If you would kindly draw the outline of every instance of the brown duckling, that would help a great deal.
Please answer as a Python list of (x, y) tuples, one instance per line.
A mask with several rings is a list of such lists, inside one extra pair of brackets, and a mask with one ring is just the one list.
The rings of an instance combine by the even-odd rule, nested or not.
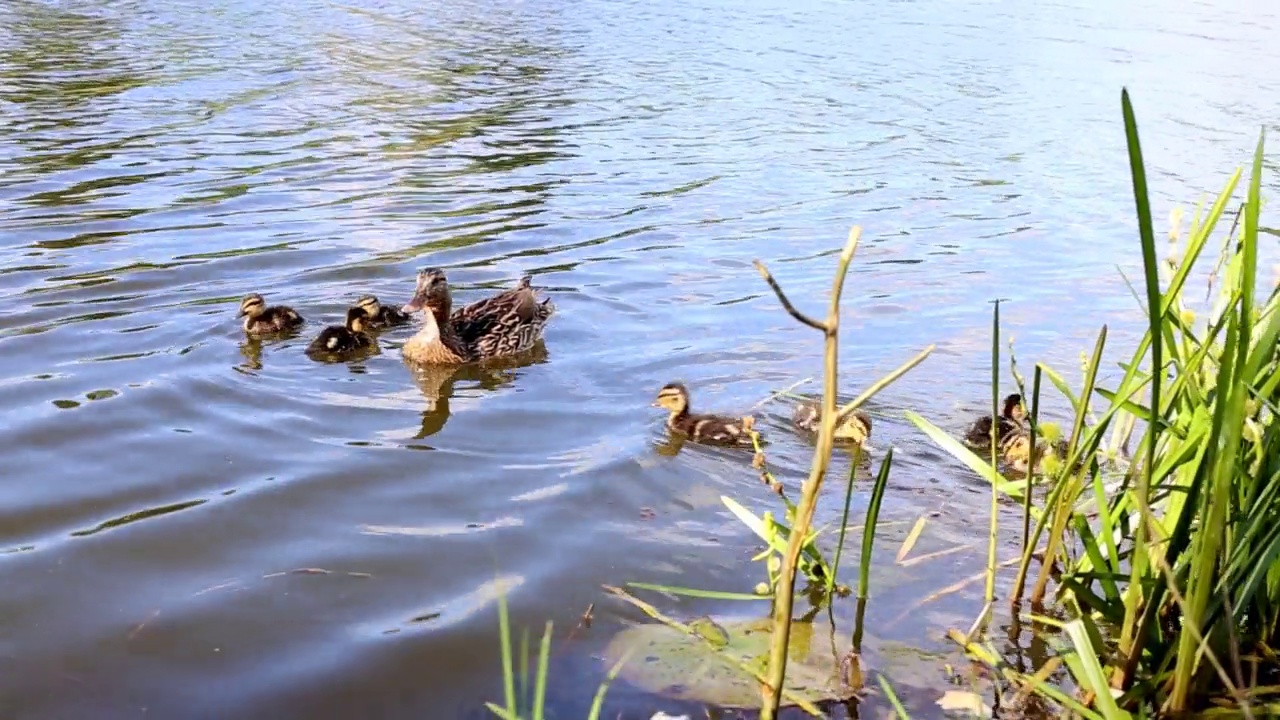
[(1066, 439), (1051, 443), (1046, 437), (1038, 437), (1035, 450), (1035, 459), (1032, 463), (1030, 456), (1030, 432), (1025, 426), (1020, 426), (1001, 439), (999, 446), (1001, 458), (1010, 469), (1023, 474), (1027, 473), (1029, 468), (1037, 474), (1044, 470), (1046, 457), (1051, 453), (1054, 461), (1064, 462), (1067, 445)]
[[(996, 439), (997, 443), (1013, 432), (1024, 426), (1026, 415), (1021, 403), (1021, 396), (1017, 392), (1004, 397), (1001, 413), (996, 419)], [(965, 439), (968, 444), (976, 449), (985, 450), (990, 448), (993, 419), (991, 415), (984, 415), (976, 420), (966, 432)]]
[(307, 354), (331, 357), (344, 357), (372, 346), (374, 340), (365, 332), (367, 319), (365, 312), (360, 306), (348, 308), (345, 326), (330, 326), (325, 328), (307, 348)]
[[(846, 416), (836, 427), (834, 437), (838, 440), (854, 442), (860, 445), (866, 442), (871, 433), (872, 424), (870, 416), (860, 410), (856, 410)], [(799, 428), (808, 432), (817, 433), (820, 428), (821, 408), (817, 402), (805, 401), (797, 405), (792, 418), (795, 425)]]
[(364, 312), (366, 317), (365, 326), (370, 329), (382, 329), (406, 323), (410, 320), (410, 315), (396, 308), (382, 305), (376, 296), (370, 295), (363, 295), (356, 301), (355, 306), (361, 308)]
[(243, 327), (246, 333), (253, 335), (260, 335), (276, 333), (295, 328), (301, 325), (304, 321), (302, 317), (290, 307), (284, 306), (267, 307), (263, 295), (254, 292), (242, 299), (237, 317), (244, 317)]
[(531, 285), (531, 276), (523, 276), (513, 288), (453, 310), (450, 289), (444, 272), (436, 267), (419, 270), (414, 298), (401, 309), (409, 314), (426, 308), (423, 328), (403, 345), (402, 352), (405, 358), (415, 363), (455, 365), (508, 356), (532, 349), (542, 337), (544, 328), (556, 308), (549, 298), (540, 300)]
[(728, 417), (704, 414), (693, 414), (690, 410), (689, 394), (684, 385), (678, 382), (672, 382), (664, 386), (659, 392), (653, 406), (665, 408), (670, 414), (665, 424), (670, 430), (686, 435), (695, 442), (725, 445), (751, 444), (751, 440), (743, 419), (734, 419)]

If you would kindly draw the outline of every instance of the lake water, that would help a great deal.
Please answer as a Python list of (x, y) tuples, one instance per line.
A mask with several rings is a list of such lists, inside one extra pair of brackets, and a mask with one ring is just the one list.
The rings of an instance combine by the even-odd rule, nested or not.
[[(800, 306), (821, 313), (838, 249), (854, 223), (864, 232), (844, 298), (841, 390), (850, 396), (931, 342), (934, 356), (874, 400), (873, 462), (898, 447), (868, 615), (867, 657), (926, 718), (957, 655), (944, 630), (968, 625), (980, 608), (980, 583), (913, 609), (916, 602), (981, 570), (987, 491), (901, 417), (910, 408), (955, 431), (988, 399), (990, 299), (1010, 298), (1002, 314), (1024, 370), (1045, 359), (1071, 378), (1103, 322), (1119, 344), (1140, 317), (1116, 266), (1137, 277), (1139, 263), (1118, 98), (1123, 85), (1134, 95), (1162, 233), (1172, 204), (1217, 191), (1280, 111), (1280, 11), (1262, 3), (954, 3), (931, 0), (684, 2), (509, 0), (184, 1), (8, 0), (0, 5), (0, 441), (5, 460), (0, 507), (0, 714), (17, 718), (241, 717), (483, 717), (482, 701), (502, 699), (495, 594), (507, 590), (516, 627), (555, 623), (551, 698), (563, 717), (580, 717), (603, 670), (592, 656), (634, 610), (606, 598), (599, 585), (636, 581), (747, 591), (762, 578), (752, 537), (718, 501), (726, 493), (758, 512), (779, 508), (741, 454), (691, 447), (664, 453), (661, 412), (648, 406), (665, 381), (684, 380), (700, 408), (741, 412), (785, 384), (820, 373), (820, 337), (789, 319), (750, 265), (764, 259)], [(354, 365), (311, 362), (302, 348), (361, 293), (404, 303), (420, 266), (445, 267), (461, 303), (532, 274), (559, 306), (537, 361), (497, 373), (414, 373), (398, 354), (412, 327), (382, 334), (380, 354)], [(312, 323), (293, 340), (247, 344), (235, 316), (239, 297), (255, 291), (298, 308)], [(785, 425), (786, 406), (766, 406), (771, 463), (794, 488), (811, 447)], [(904, 568), (893, 557), (911, 521), (932, 516), (915, 554), (968, 545), (970, 549)], [(738, 605), (647, 596), (673, 615), (748, 611)], [(619, 686), (606, 717), (673, 708)], [(818, 520), (836, 518), (839, 491), (831, 488)], [(591, 602), (596, 622), (574, 629)]]

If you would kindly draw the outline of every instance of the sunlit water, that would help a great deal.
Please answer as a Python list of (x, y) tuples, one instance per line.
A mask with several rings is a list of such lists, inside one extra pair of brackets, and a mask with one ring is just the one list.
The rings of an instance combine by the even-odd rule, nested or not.
[[(875, 399), (874, 463), (897, 447), (868, 615), (867, 662), (892, 678), (915, 714), (928, 717), (955, 651), (942, 632), (967, 626), (979, 609), (980, 584), (914, 605), (981, 570), (986, 490), (901, 418), (911, 408), (956, 431), (988, 396), (991, 299), (1010, 298), (1002, 316), (1024, 369), (1043, 359), (1076, 379), (1079, 356), (1104, 322), (1120, 344), (1140, 317), (1119, 272), (1140, 273), (1118, 95), (1133, 91), (1162, 232), (1171, 206), (1217, 190), (1280, 110), (1278, 11), (1262, 4), (1106, 3), (789, 2), (311, 1), (10, 0), (0, 4), (0, 439), (5, 461), (0, 508), (0, 712), (7, 717), (482, 717), (481, 701), (501, 699), (495, 596), (505, 588), (517, 627), (555, 621), (552, 704), (579, 718), (603, 670), (592, 655), (633, 610), (604, 597), (599, 585), (640, 581), (743, 591), (763, 578), (753, 539), (718, 500), (727, 493), (757, 511), (779, 508), (741, 454), (690, 447), (664, 453), (660, 413), (647, 405), (663, 382), (684, 379), (701, 408), (741, 412), (775, 389), (820, 372), (820, 338), (787, 317), (750, 265), (762, 258), (801, 307), (821, 313), (838, 249), (854, 223), (864, 232), (844, 298), (841, 391), (851, 395), (932, 342), (933, 357)], [(304, 345), (361, 293), (404, 303), (423, 265), (446, 267), (460, 302), (475, 299), (530, 272), (558, 305), (541, 358), (504, 372), (416, 375), (399, 358), (410, 327), (382, 334), (380, 354), (354, 365), (311, 362)], [(246, 344), (235, 317), (239, 297), (254, 290), (298, 308), (311, 324), (293, 340)], [(794, 488), (810, 451), (773, 404), (764, 415), (775, 471)], [(916, 553), (972, 547), (904, 568), (893, 557), (911, 522), (931, 516)], [(606, 717), (670, 708), (619, 686)], [(658, 598), (669, 613), (752, 612), (739, 606)], [(834, 520), (839, 502), (833, 488), (819, 520)], [(596, 622), (575, 629), (591, 602)]]

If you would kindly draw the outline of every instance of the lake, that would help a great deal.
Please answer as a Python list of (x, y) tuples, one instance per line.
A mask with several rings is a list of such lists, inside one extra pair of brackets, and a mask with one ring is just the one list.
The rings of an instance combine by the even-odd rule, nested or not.
[[(687, 446), (671, 454), (653, 396), (666, 381), (686, 381), (698, 409), (742, 412), (778, 389), (821, 372), (821, 337), (790, 319), (750, 265), (761, 258), (800, 307), (822, 313), (838, 251), (853, 224), (864, 231), (843, 298), (841, 390), (850, 397), (930, 343), (938, 347), (924, 364), (872, 400), (874, 464), (896, 447), (868, 613), (867, 662), (887, 674), (918, 716), (928, 717), (957, 653), (945, 629), (968, 626), (981, 607), (981, 582), (920, 605), (919, 601), (982, 570), (988, 490), (902, 417), (909, 408), (956, 432), (989, 401), (991, 300), (998, 298), (1023, 371), (1045, 360), (1073, 381), (1103, 322), (1120, 348), (1142, 319), (1120, 273), (1141, 274), (1119, 99), (1126, 85), (1136, 105), (1161, 234), (1171, 207), (1217, 191), (1280, 114), (1280, 10), (1256, 3), (951, 3), (934, 0), (683, 2), (508, 0), (302, 0), (278, 4), (241, 0), (7, 0), (0, 10), (0, 414), (5, 471), (0, 482), (0, 714), (24, 718), (486, 717), (482, 701), (502, 699), (496, 596), (506, 592), (516, 628), (555, 623), (550, 700), (562, 717), (581, 717), (604, 670), (596, 655), (622, 623), (644, 618), (599, 589), (635, 581), (748, 592), (763, 577), (753, 536), (719, 502), (727, 494), (757, 512), (780, 509), (741, 453)], [(382, 333), (379, 354), (355, 364), (313, 362), (302, 352), (310, 338), (365, 292), (398, 306), (410, 297), (417, 268), (446, 268), (457, 302), (471, 302), (530, 274), (559, 307), (537, 358), (504, 371), (419, 372), (398, 351), (413, 327)], [(294, 339), (248, 343), (235, 316), (240, 297), (254, 291), (298, 309), (310, 324)], [(775, 403), (760, 414), (778, 477), (797, 487), (812, 449)], [(683, 708), (619, 685), (605, 716), (642, 717)], [(962, 549), (905, 567), (893, 558), (911, 522), (930, 518), (915, 554)], [(646, 595), (676, 617), (756, 609)], [(839, 520), (839, 465), (817, 520)], [(865, 484), (853, 496), (858, 518), (868, 502)], [(1263, 193), (1277, 190), (1271, 162)], [(594, 602), (594, 623), (576, 627)]]

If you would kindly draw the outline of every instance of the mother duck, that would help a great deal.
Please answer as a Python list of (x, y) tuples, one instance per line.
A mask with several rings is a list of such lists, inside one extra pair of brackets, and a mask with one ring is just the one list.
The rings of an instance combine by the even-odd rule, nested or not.
[(412, 300), (402, 308), (403, 312), (412, 313), (425, 309), (423, 328), (403, 345), (402, 352), (405, 358), (416, 363), (436, 365), (457, 365), (513, 355), (532, 348), (542, 337), (543, 328), (556, 310), (550, 299), (539, 300), (531, 284), (531, 276), (523, 276), (513, 288), (452, 311), (452, 299), (444, 270), (435, 267), (418, 271), (416, 291)]

